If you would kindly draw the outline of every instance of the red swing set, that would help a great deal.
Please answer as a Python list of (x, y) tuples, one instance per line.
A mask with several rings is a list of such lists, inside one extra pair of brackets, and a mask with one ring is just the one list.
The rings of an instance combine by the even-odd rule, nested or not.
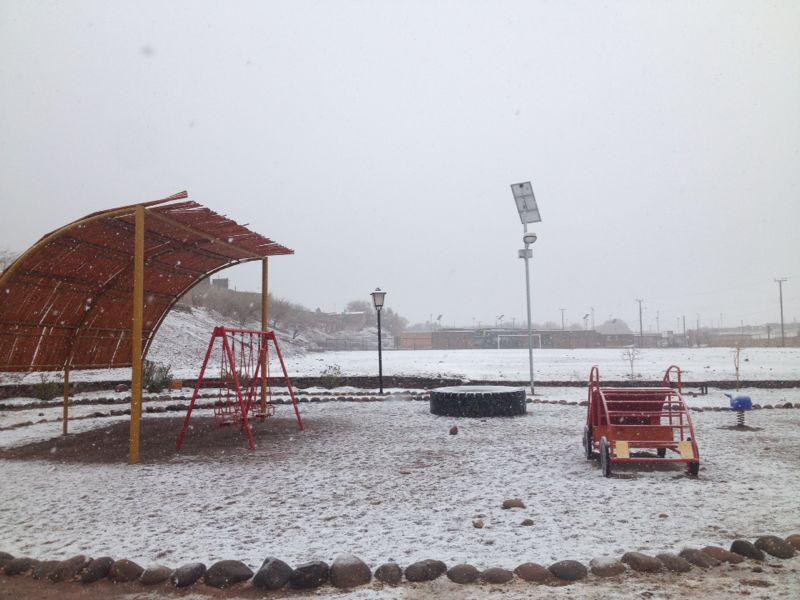
[[(215, 420), (219, 426), (239, 424), (240, 430), (246, 432), (250, 448), (255, 449), (250, 423), (253, 418), (259, 418), (262, 422), (275, 413), (275, 406), (272, 402), (272, 392), (269, 372), (268, 343), (272, 341), (294, 409), (299, 429), (304, 430), (293, 388), (279, 347), (274, 332), (216, 327), (213, 331), (201, 370), (179, 435), (176, 442), (176, 449), (180, 450), (200, 388), (204, 384), (218, 387), (218, 395), (214, 410)], [(219, 379), (206, 378), (206, 370), (219, 341), (220, 375)]]

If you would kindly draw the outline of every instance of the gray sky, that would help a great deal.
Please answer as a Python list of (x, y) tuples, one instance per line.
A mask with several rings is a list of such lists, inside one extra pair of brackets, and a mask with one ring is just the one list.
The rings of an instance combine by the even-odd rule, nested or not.
[[(673, 329), (682, 314), (692, 328), (699, 312), (702, 325), (757, 323), (779, 319), (776, 277), (784, 276), (785, 319), (800, 318), (800, 2), (530, 2), (47, 2), (0, 0), (0, 247), (22, 251), (43, 234), (93, 211), (188, 190), (190, 197), (296, 250), (296, 256), (271, 260), (271, 290), (279, 296), (322, 310), (341, 310), (349, 299), (365, 299), (377, 285), (388, 291), (387, 304), (415, 322), (442, 314), (445, 325), (493, 322), (498, 314), (524, 319), (525, 301), (520, 225), (508, 184), (531, 179), (543, 217), (533, 261), (534, 320), (578, 320), (594, 306), (598, 324), (613, 314), (633, 324), (639, 318), (635, 298), (644, 298), (645, 327)], [(243, 267), (229, 273), (238, 289), (259, 289), (258, 269)]]

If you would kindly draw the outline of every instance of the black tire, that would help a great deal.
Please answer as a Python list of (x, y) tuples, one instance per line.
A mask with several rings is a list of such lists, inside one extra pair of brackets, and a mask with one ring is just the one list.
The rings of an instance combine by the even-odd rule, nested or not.
[(525, 415), (527, 410), (526, 394), (524, 389), (498, 386), (458, 386), (460, 387), (440, 388), (431, 391), (429, 404), (431, 414), (442, 416), (467, 417), (474, 418), (504, 416), (518, 416)]
[(695, 462), (692, 462), (688, 463), (688, 474), (694, 477), (697, 477), (699, 473), (699, 461)]
[(602, 476), (608, 478), (611, 474), (611, 465), (609, 444), (605, 437), (601, 437), (599, 444), (600, 464)]
[(583, 441), (583, 445), (585, 453), (585, 457), (587, 460), (591, 460), (597, 457), (597, 454), (594, 452), (593, 447), (592, 429), (590, 425), (586, 425), (584, 428)]
[(666, 454), (666, 448), (658, 448), (657, 451), (657, 456), (660, 458), (665, 458)]

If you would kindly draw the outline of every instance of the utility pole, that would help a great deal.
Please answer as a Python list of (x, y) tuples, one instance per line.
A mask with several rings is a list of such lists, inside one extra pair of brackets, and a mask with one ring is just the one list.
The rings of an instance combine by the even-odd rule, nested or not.
[(594, 307), (591, 307), (591, 318), (592, 330), (595, 330), (595, 311)]
[(686, 325), (686, 318), (684, 314), (683, 317), (683, 335), (685, 343), (688, 348), (689, 345), (687, 336)]
[(777, 282), (779, 286), (780, 312), (781, 334), (781, 346), (785, 348), (784, 320), (783, 306), (782, 293), (782, 284), (788, 280), (785, 278), (776, 278), (774, 282)]
[(566, 309), (564, 308), (560, 308), (561, 313), (562, 327), (561, 326), (562, 331), (565, 330), (565, 319), (564, 314)]
[(639, 313), (640, 335), (640, 347), (643, 347), (643, 332), (642, 309), (642, 305), (643, 299), (636, 299), (636, 303), (637, 301), (639, 305)]
[(699, 346), (700, 332), (700, 317), (698, 312), (696, 315), (696, 326), (697, 336), (696, 345)]
[(660, 311), (657, 311), (656, 313), (656, 317), (657, 333), (660, 334)]

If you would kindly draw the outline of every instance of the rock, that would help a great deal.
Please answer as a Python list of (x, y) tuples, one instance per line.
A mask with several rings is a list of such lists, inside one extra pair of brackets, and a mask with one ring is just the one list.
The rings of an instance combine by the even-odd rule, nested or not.
[(132, 561), (126, 559), (122, 559), (114, 562), (111, 567), (108, 574), (108, 579), (116, 583), (121, 583), (134, 581), (140, 577), (144, 570), (141, 566)]
[(685, 559), (693, 565), (703, 568), (708, 568), (718, 566), (722, 563), (708, 554), (696, 549), (689, 548), (685, 548), (679, 552), (679, 556)]
[(8, 553), (4, 552), (0, 552), (0, 568), (4, 568), (7, 563), (14, 559), (14, 556)]
[(122, 393), (129, 391), (129, 386), (123, 383), (116, 385), (115, 388), (115, 392)]
[(252, 583), (256, 588), (270, 590), (278, 590), (288, 583), (293, 570), (286, 562), (274, 557), (266, 558), (261, 567), (254, 577)]
[(686, 559), (671, 553), (661, 553), (656, 556), (668, 571), (680, 573), (691, 571), (692, 565)]
[(107, 577), (110, 570), (114, 562), (114, 559), (106, 556), (97, 558), (90, 561), (81, 575), (80, 580), (82, 584), (90, 584)]
[(515, 498), (513, 499), (509, 499), (505, 500), (502, 504), (502, 509), (521, 508), (526, 508), (524, 504), (521, 499)]
[(23, 574), (33, 570), (38, 565), (40, 561), (27, 557), (22, 557), (18, 558), (15, 558), (7, 562), (4, 568), (5, 575), (10, 576), (14, 576)]
[[(793, 546), (796, 550), (800, 550), (800, 534), (792, 534), (785, 538), (785, 541)], [(0, 557), (0, 565), (2, 565), (2, 560)]]
[(484, 523), (482, 519), (474, 519), (472, 523), (473, 527), (478, 529), (482, 529), (484, 527)]
[(521, 522), (521, 526), (532, 526), (534, 525), (534, 521), (531, 519), (525, 519)]
[(775, 557), (785, 559), (791, 558), (796, 554), (793, 545), (776, 536), (769, 535), (760, 537), (755, 542), (755, 547)]
[(480, 578), (482, 582), (493, 584), (501, 584), (506, 583), (512, 580), (514, 576), (514, 573), (508, 570), (497, 567), (484, 570), (480, 574)]
[(743, 562), (744, 558), (738, 554), (729, 551), (717, 546), (706, 546), (701, 550), (721, 562), (727, 562), (733, 564), (737, 564)]
[(430, 559), (426, 559), (409, 565), (405, 570), (405, 576), (408, 581), (415, 582), (431, 581), (439, 577), (447, 571), (446, 565), (441, 561)]
[(388, 562), (379, 566), (374, 573), (375, 579), (390, 585), (398, 585), (402, 579), (403, 571), (395, 562)]
[(324, 561), (312, 561), (300, 565), (295, 568), (290, 576), (289, 585), (295, 589), (309, 589), (318, 587), (328, 582), (329, 576), (329, 566)]
[(553, 577), (553, 576), (547, 568), (539, 564), (530, 562), (520, 564), (514, 571), (515, 574), (524, 581), (540, 583), (547, 581)]
[(153, 565), (146, 568), (143, 572), (140, 578), (140, 583), (144, 585), (153, 585), (162, 583), (169, 579), (173, 572), (172, 569), (162, 565)]
[(565, 560), (554, 563), (547, 568), (553, 575), (559, 579), (566, 581), (577, 581), (586, 577), (588, 573), (587, 569), (582, 563), (572, 560)]
[(609, 557), (598, 557), (600, 558), (595, 558), (590, 561), (590, 569), (593, 574), (599, 577), (611, 577), (619, 575), (625, 572), (626, 568), (624, 564), (617, 560)]
[(60, 561), (57, 567), (48, 573), (47, 578), (53, 582), (63, 582), (74, 581), (78, 576), (90, 563), (91, 559), (84, 555), (77, 555), (63, 561)]
[(203, 563), (196, 562), (183, 565), (173, 572), (170, 578), (172, 585), (176, 587), (187, 587), (193, 585), (206, 572), (206, 567)]
[(468, 564), (459, 564), (447, 570), (446, 575), (452, 581), (459, 584), (469, 584), (475, 582), (481, 573), (473, 566)]
[(371, 581), (371, 571), (368, 565), (363, 561), (357, 557), (351, 554), (341, 554), (334, 559), (330, 567), (330, 582), (334, 587), (341, 588), (352, 588), (367, 584)]
[(215, 563), (204, 572), (203, 579), (204, 583), (210, 586), (222, 589), (243, 581), (246, 581), (253, 577), (253, 571), (246, 565), (240, 561), (236, 560), (223, 560)]
[(450, 428), (449, 433), (451, 435), (457, 435), (459, 431), (458, 427), (455, 425), (454, 425)]
[(654, 557), (638, 552), (626, 552), (621, 559), (622, 562), (630, 566), (635, 571), (652, 573), (659, 572), (664, 568), (661, 561)]
[(41, 580), (49, 577), (56, 568), (57, 568), (61, 561), (53, 560), (41, 561), (31, 570), (31, 577), (35, 580)]
[(731, 552), (735, 553), (754, 560), (763, 561), (765, 557), (763, 552), (754, 546), (750, 541), (739, 539), (733, 541), (730, 548)]

